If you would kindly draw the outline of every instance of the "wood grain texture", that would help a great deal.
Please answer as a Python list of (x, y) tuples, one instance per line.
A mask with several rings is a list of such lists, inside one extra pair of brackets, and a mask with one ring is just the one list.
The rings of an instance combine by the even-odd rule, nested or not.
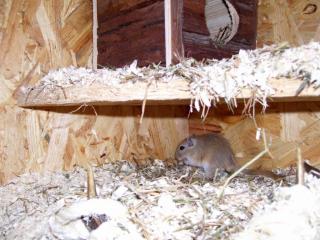
[(178, 63), (184, 57), (184, 53), (183, 38), (182, 34), (183, 20), (183, 14), (182, 16), (183, 10), (183, 0), (176, 0), (172, 1), (172, 60), (174, 64)]
[(269, 0), (262, 0), (259, 5), (258, 26), (258, 30), (257, 41), (258, 47), (264, 44), (271, 44), (286, 41), (293, 45), (300, 45), (304, 43), (307, 43), (312, 39), (319, 42), (320, 38), (320, 5), (319, 1), (313, 0), (283, 0), (279, 1), (275, 0), (267, 1)]
[[(95, 165), (124, 158), (142, 162), (151, 156), (165, 159), (171, 156), (177, 142), (193, 132), (201, 133), (205, 128), (211, 131), (223, 131), (237, 152), (243, 152), (242, 157), (239, 161), (244, 161), (261, 149), (261, 144), (255, 142), (255, 128), (250, 120), (240, 115), (243, 108), (239, 105), (237, 114), (222, 112), (225, 107), (221, 106), (214, 111), (218, 111), (203, 124), (199, 118), (193, 116), (189, 129), (188, 118), (188, 107), (158, 106), (149, 106), (147, 101), (146, 113), (142, 126), (138, 124), (141, 111), (140, 107), (121, 106), (112, 107), (96, 106), (97, 117), (90, 106), (71, 114), (78, 107), (54, 107), (50, 109), (24, 109), (16, 106), (17, 89), (26, 84), (34, 84), (51, 69), (70, 65), (91, 67), (91, 28), (92, 24), (91, 9), (91, 1), (87, 0), (46, 1), (42, 0), (27, 1), (23, 0), (0, 0), (0, 175), (0, 184), (4, 184), (16, 176), (28, 171), (34, 171), (70, 169), (75, 165), (81, 165), (89, 161)], [(260, 164), (269, 166), (285, 166), (294, 161), (294, 151), (295, 141), (304, 139), (303, 157), (311, 159), (313, 163), (319, 163), (319, 123), (320, 111), (318, 102), (276, 104), (268, 114), (257, 116), (259, 124), (266, 126), (273, 139), (272, 152), (278, 157), (272, 161), (267, 160)], [(258, 27), (258, 44), (276, 42), (283, 39), (291, 42), (295, 39), (286, 34), (286, 26), (276, 18), (272, 18), (275, 10), (280, 11), (278, 1), (264, 1), (259, 6), (259, 22), (261, 17), (268, 16), (267, 21)], [(307, 42), (312, 38), (319, 39), (320, 34), (318, 12), (305, 16), (296, 10), (302, 1), (280, 1), (296, 8), (287, 8), (290, 17), (296, 23), (302, 39)], [(102, 1), (115, 7), (124, 10), (143, 0)], [(271, 8), (265, 8), (264, 3), (273, 4)], [(279, 30), (272, 30), (278, 25), (284, 28)]]
[[(130, 1), (127, 5), (122, 1), (98, 1), (99, 11), (99, 37), (98, 41), (99, 49), (99, 64), (105, 66), (115, 66), (117, 67), (129, 64), (137, 58), (139, 66), (143, 66), (152, 63), (165, 63), (165, 42), (164, 0), (146, 0), (144, 1)], [(198, 60), (205, 58), (215, 58), (220, 59), (226, 57), (230, 57), (234, 54), (238, 53), (239, 49), (251, 49), (255, 48), (256, 41), (257, 21), (257, 0), (249, 0), (231, 1), (240, 16), (240, 21), (238, 33), (234, 37), (229, 43), (223, 46), (215, 46), (211, 38), (206, 24), (205, 13), (205, 0), (196, 1), (190, 0), (176, 0), (171, 2), (172, 18), (172, 59), (176, 62), (184, 57), (192, 57)]]
[[(86, 104), (97, 105), (116, 105), (118, 104), (133, 105), (141, 104), (145, 98), (146, 89), (148, 88), (146, 97), (148, 104), (166, 104), (174, 102), (176, 104), (184, 104), (189, 102), (193, 97), (190, 91), (189, 85), (189, 81), (181, 79), (173, 81), (167, 83), (159, 81), (149, 84), (145, 82), (125, 83), (114, 86), (109, 86), (98, 84), (93, 84), (85, 87), (81, 86), (67, 87), (63, 89), (59, 88), (55, 90), (46, 90), (41, 87), (35, 88), (31, 91), (26, 91), (19, 96), (18, 101), (19, 106), (25, 107), (54, 106), (68, 106)], [(295, 94), (301, 83), (301, 80), (284, 78), (282, 79), (271, 79), (267, 82), (275, 89), (275, 94), (270, 97), (274, 101), (290, 101), (299, 100), (303, 101), (312, 100), (319, 100), (320, 89), (315, 89), (311, 87), (304, 89), (299, 96), (295, 97)], [(244, 89), (237, 94), (238, 99), (249, 99), (254, 93), (248, 89)]]
[[(137, 1), (124, 8), (121, 7), (121, 0), (118, 7), (115, 1), (109, 1), (110, 4), (100, 3), (104, 1), (98, 1), (98, 6), (99, 10), (98, 14), (99, 28), (98, 32), (99, 36), (98, 41), (98, 46), (99, 52), (98, 59), (98, 63), (103, 66), (109, 66), (120, 67), (130, 63), (137, 59), (139, 66), (147, 65), (153, 63), (165, 62), (164, 15), (164, 2), (159, 0), (146, 0), (144, 1)], [(108, 15), (109, 11), (113, 13)]]
[[(124, 159), (134, 160), (140, 163), (151, 157), (165, 159), (171, 157), (176, 144), (188, 134), (187, 127), (187, 107), (150, 107), (148, 103), (143, 123), (139, 125), (141, 107), (118, 106), (114, 107), (95, 107), (97, 117), (92, 107), (85, 107), (75, 111), (77, 107), (68, 108), (34, 109), (24, 109), (17, 106), (16, 101), (19, 95), (19, 87), (38, 82), (49, 70), (72, 65), (91, 67), (92, 33), (92, 8), (90, 0), (47, 1), (43, 0), (27, 1), (16, 0), (12, 1), (0, 1), (0, 120), (0, 185), (25, 172), (52, 170), (70, 169), (77, 165), (84, 166), (88, 163), (97, 164)], [(133, 1), (119, 1), (123, 10), (132, 6)]]
[(26, 171), (42, 171), (46, 165), (49, 170), (61, 169), (63, 165), (64, 146), (66, 142), (69, 127), (48, 127), (53, 119), (61, 119), (59, 114), (23, 109), (16, 106), (17, 89), (25, 84), (35, 83), (51, 69), (72, 65), (85, 65), (90, 66), (90, 62), (91, 40), (91, 2), (86, 0), (66, 1), (26, 1), (0, 1), (0, 113), (0, 137), (0, 184)]
[[(271, 144), (270, 149), (275, 159), (265, 156), (254, 165), (253, 168), (271, 169), (281, 167), (294, 166), (296, 163), (296, 147), (299, 142), (301, 145), (303, 159), (308, 159), (314, 165), (320, 165), (320, 150), (319, 146), (320, 138), (320, 123), (319, 119), (320, 107), (320, 102), (293, 102), (289, 103), (271, 103), (265, 114), (256, 114), (256, 120), (257, 126), (266, 129), (267, 139)], [(230, 142), (240, 164), (247, 162), (264, 149), (263, 140), (256, 140), (256, 127), (253, 120), (242, 115), (243, 104), (239, 104), (238, 108), (232, 115), (225, 105), (221, 105), (217, 108), (211, 110), (207, 118), (204, 122), (200, 120), (198, 114), (192, 114), (189, 121), (189, 130), (190, 134), (201, 134), (209, 132), (222, 132)], [(262, 109), (257, 106), (257, 113)]]
[(220, 47), (215, 46), (209, 36), (210, 35), (206, 25), (204, 13), (205, 0), (194, 1), (190, 0), (184, 0), (183, 13), (183, 17), (184, 21), (183, 26), (183, 40), (186, 57), (193, 57), (198, 60), (202, 60), (204, 58), (215, 58), (219, 59), (231, 56), (238, 53), (239, 49), (255, 49), (257, 26), (257, 0), (240, 0), (230, 1), (237, 11), (240, 18), (240, 20), (238, 32), (230, 42), (225, 45)]

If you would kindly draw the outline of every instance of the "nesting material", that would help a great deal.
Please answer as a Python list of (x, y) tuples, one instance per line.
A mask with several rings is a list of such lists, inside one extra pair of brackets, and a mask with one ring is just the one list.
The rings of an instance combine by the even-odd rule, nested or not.
[(84, 170), (79, 169), (69, 172), (46, 173), (42, 175), (35, 173), (21, 175), (0, 189), (0, 230), (2, 239), (72, 239), (101, 239), (108, 234), (109, 239), (194, 239), (198, 237), (202, 239), (230, 239), (231, 235), (242, 230), (255, 212), (271, 202), (274, 190), (280, 185), (269, 179), (261, 177), (250, 178), (243, 176), (235, 179), (226, 189), (224, 198), (218, 203), (217, 198), (226, 177), (223, 173), (218, 173), (215, 181), (205, 181), (201, 171), (188, 167), (166, 167), (162, 161), (157, 160), (153, 165), (140, 169), (130, 163), (123, 161), (94, 168), (94, 172), (99, 199), (86, 200), (86, 175)]
[[(236, 106), (236, 97), (242, 97), (243, 91), (251, 92), (248, 96), (254, 96), (254, 100), (260, 102), (265, 108), (267, 105), (266, 98), (274, 95), (284, 78), (294, 79), (301, 82), (294, 91), (297, 95), (307, 86), (311, 85), (318, 89), (320, 85), (320, 43), (311, 41), (309, 44), (293, 48), (285, 44), (266, 46), (260, 49), (252, 50), (240, 50), (239, 54), (234, 56), (230, 59), (216, 60), (209, 60), (202, 62), (198, 62), (193, 59), (187, 59), (176, 65), (167, 68), (157, 65), (139, 68), (135, 60), (130, 66), (116, 69), (105, 68), (94, 71), (90, 69), (70, 67), (51, 71), (35, 86), (23, 90), (25, 96), (21, 101), (21, 105), (28, 105), (28, 101), (36, 103), (36, 98), (51, 99), (56, 101), (70, 97), (63, 90), (75, 86), (92, 86), (96, 84), (107, 86), (115, 91), (111, 91), (105, 96), (116, 95), (117, 89), (133, 86), (142, 87), (138, 83), (146, 83), (147, 88), (160, 83), (166, 83), (165, 90), (170, 93), (162, 96), (165, 97), (177, 94), (177, 99), (187, 96), (191, 98), (191, 110), (194, 106), (198, 112), (203, 107), (210, 107), (222, 98), (231, 106)], [(140, 100), (141, 95), (154, 100), (163, 100), (160, 95), (154, 98), (149, 95), (156, 94), (156, 86), (154, 91), (148, 95), (143, 90), (140, 94), (137, 88), (135, 93), (139, 96), (130, 100)], [(190, 95), (178, 95), (180, 87)], [(269, 83), (279, 78), (279, 84)], [(117, 96), (124, 102), (123, 96)], [(169, 88), (174, 85), (175, 91)], [(125, 94), (133, 94), (132, 90)], [(186, 82), (187, 90), (183, 87)], [(180, 85), (176, 86), (177, 81)]]
[(70, 206), (65, 207), (61, 209), (48, 220), (52, 234), (60, 239), (105, 239), (106, 233), (107, 233), (109, 239), (143, 239), (137, 230), (137, 227), (130, 220), (130, 216), (128, 213), (127, 208), (118, 201), (110, 199), (92, 199), (88, 200), (84, 200), (76, 202)]
[(240, 240), (254, 239), (259, 240), (279, 240), (283, 239), (302, 240), (316, 240), (320, 239), (320, 208), (319, 204), (320, 200), (320, 180), (309, 174), (306, 179), (307, 181), (307, 187), (301, 185), (297, 185), (289, 188), (287, 187), (281, 188), (276, 191), (275, 200), (271, 205), (266, 206), (263, 210), (256, 214), (246, 227), (245, 231), (233, 237), (233, 239)]

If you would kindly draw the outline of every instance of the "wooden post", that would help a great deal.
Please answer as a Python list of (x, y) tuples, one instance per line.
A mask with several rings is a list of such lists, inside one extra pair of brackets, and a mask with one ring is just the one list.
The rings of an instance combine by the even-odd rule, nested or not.
[(97, 0), (93, 0), (93, 30), (92, 28), (93, 36), (93, 43), (92, 60), (92, 68), (95, 72), (97, 69), (97, 59), (98, 55), (97, 40), (97, 30), (98, 26), (97, 13)]
[(304, 163), (302, 159), (301, 153), (301, 149), (299, 145), (297, 148), (297, 183), (300, 185), (304, 185), (304, 171), (305, 173), (304, 167)]
[(165, 0), (164, 8), (165, 18), (165, 53), (166, 67), (170, 66), (172, 62), (172, 25), (171, 0)]
[(172, 58), (172, 63), (174, 64), (178, 63), (185, 57), (184, 54), (183, 37), (182, 33), (183, 17), (182, 19), (183, 13), (183, 0), (173, 0), (171, 6), (172, 25), (171, 32), (172, 50), (171, 54)]

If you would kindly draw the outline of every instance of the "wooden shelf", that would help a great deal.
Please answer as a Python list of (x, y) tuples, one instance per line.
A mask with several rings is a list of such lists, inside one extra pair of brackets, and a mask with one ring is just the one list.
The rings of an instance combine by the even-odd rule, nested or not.
[[(43, 87), (34, 87), (32, 91), (27, 91), (18, 97), (18, 105), (22, 107), (66, 106), (79, 105), (86, 103), (92, 105), (117, 105), (121, 104), (130, 105), (142, 104), (147, 91), (147, 100), (148, 104), (184, 104), (188, 103), (192, 96), (189, 90), (188, 82), (183, 80), (179, 80), (168, 83), (159, 82), (151, 84), (147, 89), (148, 84), (144, 82), (128, 83), (115, 86), (108, 86), (100, 84), (96, 84), (89, 86), (74, 86), (63, 88), (57, 87), (53, 90), (43, 89)], [(275, 90), (275, 94), (269, 97), (274, 101), (316, 101), (320, 100), (320, 91), (310, 87), (305, 88), (298, 96), (295, 96), (296, 91), (299, 87), (302, 81), (294, 79), (272, 79), (268, 82)], [(252, 97), (252, 91), (244, 88), (236, 97), (240, 99)]]

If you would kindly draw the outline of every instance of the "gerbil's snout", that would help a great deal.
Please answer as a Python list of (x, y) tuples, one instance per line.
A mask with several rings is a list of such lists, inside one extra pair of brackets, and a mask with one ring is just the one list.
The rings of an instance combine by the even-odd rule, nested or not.
[(179, 166), (180, 165), (189, 164), (188, 157), (190, 149), (194, 147), (194, 143), (193, 139), (189, 137), (190, 138), (185, 139), (182, 143), (181, 142), (178, 146), (175, 153), (175, 158), (177, 161)]
[(175, 158), (177, 161), (178, 165), (183, 165), (184, 163), (183, 153), (182, 155), (181, 152), (184, 148), (185, 147), (181, 146), (179, 147), (178, 148), (175, 153)]

